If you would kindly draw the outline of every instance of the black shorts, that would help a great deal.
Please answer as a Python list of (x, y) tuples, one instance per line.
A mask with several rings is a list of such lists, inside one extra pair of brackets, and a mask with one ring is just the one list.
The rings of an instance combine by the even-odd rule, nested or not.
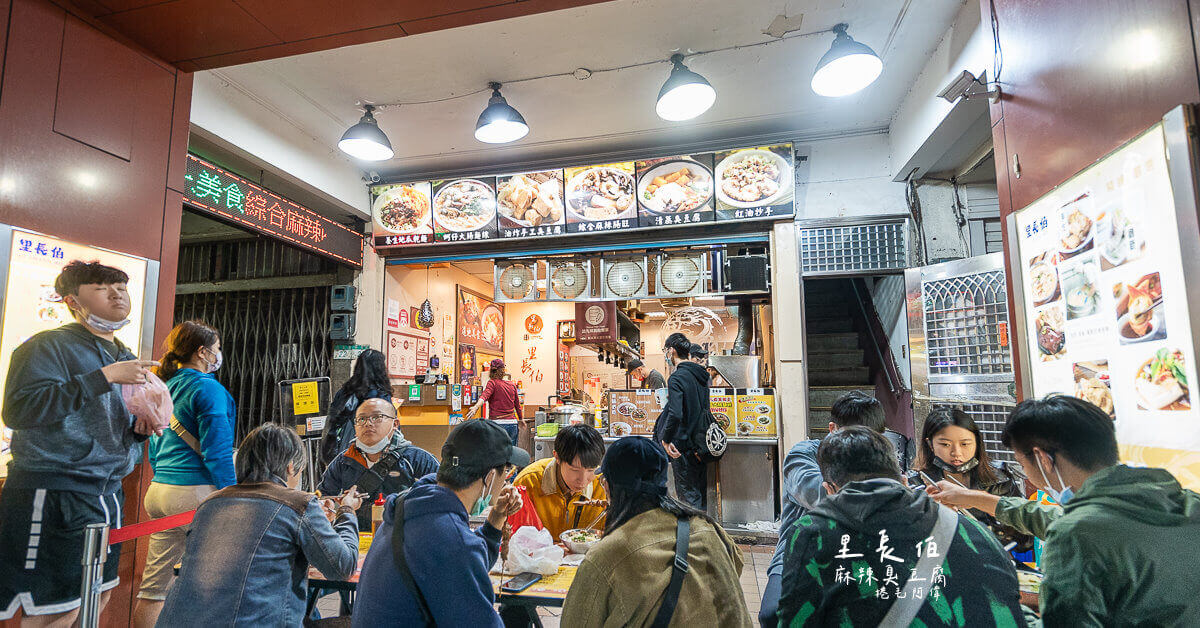
[[(0, 620), (12, 618), (20, 606), (25, 615), (48, 615), (69, 612), (79, 607), (82, 573), (81, 563), (86, 524), (105, 522), (119, 529), (122, 520), (123, 490), (104, 495), (45, 489), (5, 488), (0, 494)], [(117, 586), (120, 549), (120, 544), (109, 546), (104, 566), (102, 592)]]

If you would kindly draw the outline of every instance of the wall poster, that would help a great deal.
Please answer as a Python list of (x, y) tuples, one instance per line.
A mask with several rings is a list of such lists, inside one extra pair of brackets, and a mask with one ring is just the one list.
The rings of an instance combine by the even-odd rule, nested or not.
[(386, 352), (389, 377), (411, 379), (425, 372), (428, 362), (429, 338), (400, 332), (389, 331)]
[(459, 285), (457, 289), (457, 316), (458, 324), (457, 343), (475, 345), (479, 352), (503, 354), (504, 348), (504, 311), (503, 304), (496, 304), (488, 297)]

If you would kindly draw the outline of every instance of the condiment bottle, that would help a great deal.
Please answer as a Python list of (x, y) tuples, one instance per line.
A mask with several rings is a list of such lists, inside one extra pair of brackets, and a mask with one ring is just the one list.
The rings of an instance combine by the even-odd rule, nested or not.
[(382, 522), (385, 504), (384, 497), (381, 493), (372, 505), (372, 531), (374, 532)]

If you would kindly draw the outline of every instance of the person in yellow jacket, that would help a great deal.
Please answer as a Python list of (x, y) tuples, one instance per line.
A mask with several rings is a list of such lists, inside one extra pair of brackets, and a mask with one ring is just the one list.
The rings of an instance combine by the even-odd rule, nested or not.
[(596, 471), (604, 455), (604, 442), (598, 430), (583, 424), (562, 428), (555, 439), (553, 457), (536, 461), (522, 470), (514, 481), (514, 485), (526, 487), (528, 495), (543, 524), (557, 543), (564, 531), (584, 527), (595, 522), (593, 529), (602, 529), (606, 521), (602, 518), (597, 521), (607, 504), (607, 496)]

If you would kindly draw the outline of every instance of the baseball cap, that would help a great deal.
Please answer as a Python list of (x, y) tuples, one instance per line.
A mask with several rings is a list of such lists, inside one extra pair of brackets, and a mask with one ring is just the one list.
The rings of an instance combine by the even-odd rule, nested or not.
[(507, 432), (491, 420), (482, 419), (463, 422), (452, 430), (442, 448), (442, 465), (463, 467), (469, 469), (482, 471), (510, 464), (519, 467), (527, 466), (530, 462), (530, 454), (523, 449), (514, 447)]
[(627, 365), (627, 372), (630, 372), (640, 367), (644, 366), (644, 362), (639, 359), (634, 359), (629, 361)]
[(638, 492), (659, 495), (667, 495), (667, 477), (668, 461), (664, 450), (649, 438), (634, 436), (629, 436), (618, 440), (609, 447), (602, 462), (600, 471), (611, 487), (615, 486)]
[(499, 358), (496, 358), (490, 361), (490, 368), (494, 370), (495, 369), (501, 369), (505, 367), (505, 364), (503, 360)]

